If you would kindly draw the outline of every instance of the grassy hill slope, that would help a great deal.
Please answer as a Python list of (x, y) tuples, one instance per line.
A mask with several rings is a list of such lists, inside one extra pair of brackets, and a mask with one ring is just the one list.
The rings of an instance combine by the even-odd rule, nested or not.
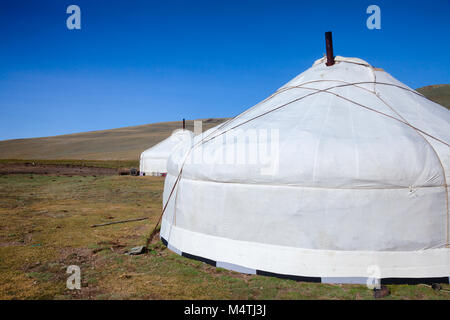
[[(173, 131), (182, 127), (181, 121), (176, 122), (165, 122), (113, 129), (39, 138), (7, 140), (0, 142), (0, 159), (75, 159), (98, 160), (135, 160), (139, 158), (141, 152), (168, 137)], [(203, 121), (203, 131), (204, 131), (226, 120), (227, 119), (207, 119)], [(186, 129), (193, 130), (193, 120), (186, 120)]]
[(450, 109), (450, 84), (443, 84), (439, 85), (433, 85), (427, 86), (417, 89), (417, 91), (421, 93), (427, 97), (429, 99)]

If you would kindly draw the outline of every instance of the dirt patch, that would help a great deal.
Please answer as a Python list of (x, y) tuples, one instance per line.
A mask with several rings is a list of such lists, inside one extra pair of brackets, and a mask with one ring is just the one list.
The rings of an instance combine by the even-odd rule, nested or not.
[(75, 175), (83, 176), (94, 175), (92, 176), (100, 175), (98, 176), (111, 175), (117, 175), (120, 170), (113, 168), (108, 168), (96, 167), (82, 166), (66, 164), (67, 165), (49, 164), (21, 163), (0, 163), (0, 175), (5, 174), (39, 174), (48, 175), (71, 176), (77, 176)]
[(93, 259), (92, 255), (93, 255), (91, 250), (87, 248), (66, 248), (61, 250), (61, 254), (59, 258), (58, 262), (63, 264), (64, 265), (81, 265), (91, 261)]
[(97, 253), (104, 250), (111, 250), (112, 252), (124, 254), (127, 250), (126, 248), (126, 244), (122, 243), (119, 241), (101, 241), (96, 243), (99, 247), (92, 250), (92, 254), (96, 254)]

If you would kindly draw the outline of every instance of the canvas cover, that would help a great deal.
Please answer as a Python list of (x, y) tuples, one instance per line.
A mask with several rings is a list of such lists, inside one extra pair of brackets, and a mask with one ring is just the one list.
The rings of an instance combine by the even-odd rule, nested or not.
[(361, 59), (336, 57), (336, 65), (326, 67), (324, 57), (264, 100), (235, 118), (195, 138), (188, 152), (179, 150), (169, 158), (163, 201), (167, 206), (162, 220), (161, 237), (178, 250), (214, 260), (259, 270), (307, 276), (365, 276), (370, 265), (379, 266), (384, 277), (450, 276), (448, 185), (450, 166), (450, 111), (429, 100), (380, 69), (376, 69)]

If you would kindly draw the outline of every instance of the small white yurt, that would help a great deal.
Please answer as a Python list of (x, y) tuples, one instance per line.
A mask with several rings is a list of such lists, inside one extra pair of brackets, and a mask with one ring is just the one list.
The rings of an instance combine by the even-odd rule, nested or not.
[(397, 80), (385, 71), (373, 67), (367, 62), (357, 58), (336, 57), (334, 64), (328, 65), (325, 56), (264, 100), (240, 115), (198, 137), (188, 153), (174, 153), (169, 159), (163, 199), (165, 209), (162, 219), (160, 238), (170, 249), (186, 257), (198, 259), (216, 266), (242, 272), (328, 283), (363, 283), (372, 278), (381, 279), (381, 283), (449, 282), (450, 270), (448, 182), (450, 178), (450, 112)]
[(173, 152), (184, 145), (190, 147), (194, 136), (193, 132), (185, 129), (177, 129), (169, 137), (150, 148), (142, 152), (140, 158), (140, 171), (141, 175), (148, 175), (159, 176), (167, 173), (167, 161), (172, 152)]

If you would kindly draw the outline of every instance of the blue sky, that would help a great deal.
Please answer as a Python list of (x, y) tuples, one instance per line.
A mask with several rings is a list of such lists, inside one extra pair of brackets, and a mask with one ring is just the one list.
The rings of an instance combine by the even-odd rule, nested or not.
[[(450, 60), (449, 56), (450, 0), (409, 1), (244, 1), (219, 0), (199, 1), (139, 1), (135, 0), (97, 1), (44, 1), (5, 0), (0, 2), (0, 140), (54, 135), (174, 120), (234, 116), (258, 102), (305, 69), (324, 54), (324, 31), (333, 31), (334, 54), (358, 57), (386, 70), (399, 80), (414, 88), (430, 84), (449, 83)], [(66, 7), (76, 3), (81, 9), (81, 30), (68, 30), (66, 26)], [(381, 30), (369, 30), (366, 26), (366, 7), (376, 3), (381, 9)]]

